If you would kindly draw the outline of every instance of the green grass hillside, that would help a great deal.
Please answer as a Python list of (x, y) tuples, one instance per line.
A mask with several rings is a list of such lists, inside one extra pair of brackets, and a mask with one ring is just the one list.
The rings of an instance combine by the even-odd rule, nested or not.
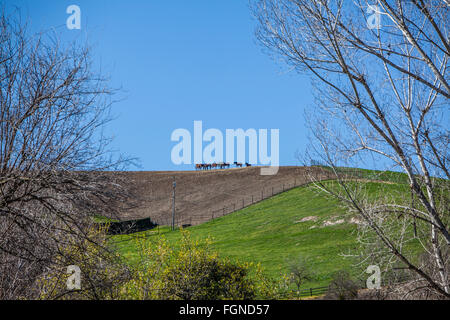
[[(249, 262), (261, 263), (268, 275), (278, 278), (282, 272), (287, 272), (288, 262), (301, 257), (307, 260), (311, 268), (315, 273), (315, 277), (304, 287), (311, 287), (328, 285), (334, 272), (340, 270), (345, 269), (356, 278), (364, 276), (361, 269), (355, 268), (351, 259), (343, 257), (342, 254), (354, 253), (357, 247), (356, 236), (356, 225), (350, 222), (351, 216), (341, 207), (337, 201), (318, 193), (308, 186), (293, 189), (236, 212), (200, 225), (188, 228), (194, 238), (202, 238), (211, 237), (213, 241), (213, 246), (222, 256)], [(136, 263), (138, 256), (133, 237), (137, 235), (145, 235), (149, 241), (154, 241), (163, 234), (168, 240), (175, 245), (180, 237), (180, 231), (171, 231), (166, 227), (136, 234), (116, 236), (113, 241), (117, 246), (120, 253), (131, 263)], [(366, 182), (364, 186), (372, 196), (389, 193), (404, 192), (405, 185), (391, 183)]]

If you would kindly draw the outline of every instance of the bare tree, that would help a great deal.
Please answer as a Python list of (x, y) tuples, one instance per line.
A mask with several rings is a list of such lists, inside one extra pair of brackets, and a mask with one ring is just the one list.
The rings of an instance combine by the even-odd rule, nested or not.
[(290, 261), (288, 265), (289, 265), (290, 281), (295, 284), (297, 291), (297, 295), (300, 296), (300, 290), (304, 283), (314, 278), (314, 273), (308, 265), (308, 261), (301, 256), (294, 260)]
[(31, 290), (37, 278), (52, 268), (65, 267), (71, 262), (64, 256), (64, 248), (80, 244), (79, 250), (83, 250), (83, 243), (96, 241), (87, 234), (95, 215), (113, 215), (127, 200), (127, 191), (122, 187), (121, 176), (106, 172), (125, 164), (125, 160), (119, 157), (113, 159), (108, 149), (109, 139), (102, 134), (102, 129), (108, 120), (113, 91), (108, 88), (106, 79), (94, 72), (88, 48), (62, 44), (53, 33), (28, 34), (26, 25), (19, 19), (20, 13), (9, 15), (3, 11), (0, 15), (0, 238), (0, 299), (34, 298), (36, 293)]
[[(420, 0), (400, 1), (378, 0), (374, 1), (314, 0), (256, 0), (252, 8), (258, 21), (257, 37), (264, 46), (295, 70), (312, 76), (316, 95), (316, 105), (309, 115), (315, 144), (309, 155), (319, 158), (333, 169), (339, 184), (338, 188), (330, 184), (315, 182), (318, 188), (339, 198), (363, 218), (361, 238), (369, 241), (368, 229), (375, 236), (370, 239), (371, 244), (378, 243), (378, 253), (387, 249), (389, 256), (384, 255), (391, 265), (399, 262), (418, 276), (421, 285), (445, 297), (450, 297), (448, 248), (450, 244), (449, 225), (449, 153), (449, 133), (448, 129), (450, 88), (448, 81), (448, 65), (450, 48), (448, 24), (450, 7), (448, 1), (437, 0), (425, 1)], [(338, 167), (371, 160), (401, 170), (407, 175), (408, 186), (403, 195), (409, 191), (410, 196), (400, 199), (391, 194), (382, 199), (371, 199), (361, 184), (356, 184)], [(412, 241), (421, 242), (426, 256), (427, 266), (417, 262), (406, 245)]]

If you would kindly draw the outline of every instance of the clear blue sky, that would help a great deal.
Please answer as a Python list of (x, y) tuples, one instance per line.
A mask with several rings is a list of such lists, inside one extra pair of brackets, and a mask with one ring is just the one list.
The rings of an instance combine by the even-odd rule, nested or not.
[[(73, 0), (69, 1), (57, 0), (38, 1), (34, 0), (6, 0), (7, 9), (16, 5), (21, 11), (23, 16), (30, 19), (32, 30), (55, 28), (63, 40), (69, 40), (75, 37), (86, 39), (93, 48), (92, 55), (102, 68), (103, 72), (110, 75), (112, 87), (123, 87), (120, 96), (125, 98), (114, 105), (113, 111), (117, 118), (108, 127), (108, 132), (115, 136), (113, 147), (126, 154), (139, 158), (143, 170), (170, 170), (191, 169), (193, 166), (177, 166), (171, 163), (171, 149), (176, 143), (170, 140), (171, 132), (179, 127), (193, 131), (193, 120), (202, 120), (204, 129), (216, 128), (225, 133), (225, 129), (271, 128), (280, 129), (280, 165), (298, 165), (295, 152), (303, 150), (307, 143), (307, 131), (303, 117), (303, 109), (313, 103), (309, 79), (287, 70), (283, 64), (274, 62), (270, 57), (263, 53), (254, 36), (255, 25), (246, 0), (197, 0), (193, 1), (135, 0)], [(67, 30), (66, 25), (66, 8), (73, 3), (81, 8), (81, 30)]]

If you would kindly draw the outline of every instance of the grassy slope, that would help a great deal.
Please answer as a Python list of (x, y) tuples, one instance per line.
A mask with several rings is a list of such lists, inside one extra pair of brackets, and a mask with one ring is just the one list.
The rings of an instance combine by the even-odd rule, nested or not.
[[(287, 261), (295, 259), (300, 256), (307, 258), (316, 275), (305, 287), (323, 286), (329, 284), (332, 273), (338, 270), (347, 269), (354, 277), (361, 277), (361, 269), (352, 267), (352, 262), (349, 258), (345, 258), (340, 254), (354, 251), (357, 247), (355, 230), (355, 224), (346, 223), (322, 227), (324, 221), (344, 218), (347, 222), (351, 217), (339, 206), (337, 201), (318, 194), (309, 187), (298, 187), (231, 214), (189, 229), (194, 238), (199, 237), (204, 238), (210, 236), (213, 240), (214, 247), (221, 255), (242, 261), (260, 262), (268, 274), (275, 277), (279, 276), (281, 272), (287, 272)], [(131, 235), (115, 237), (119, 251), (131, 262), (137, 262), (137, 252)], [(370, 183), (364, 185), (374, 195), (403, 191), (403, 186), (396, 184)], [(180, 235), (179, 231), (170, 231), (166, 228), (162, 228), (157, 231), (149, 231), (141, 233), (146, 235), (149, 240), (156, 240), (159, 235), (163, 234), (167, 239), (175, 244)], [(316, 216), (318, 221), (297, 222), (307, 216)]]

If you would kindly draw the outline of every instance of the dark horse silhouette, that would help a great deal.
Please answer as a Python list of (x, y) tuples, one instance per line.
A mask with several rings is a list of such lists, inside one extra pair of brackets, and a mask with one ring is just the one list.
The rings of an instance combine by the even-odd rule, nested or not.
[[(231, 164), (222, 162), (223, 163), (218, 163), (208, 164), (204, 163), (200, 164), (195, 164), (195, 169), (198, 170), (209, 170), (217, 168), (223, 169), (224, 168), (229, 168)], [(243, 165), (241, 164), (236, 164), (241, 166)]]
[(203, 163), (201, 164), (196, 164), (195, 167), (196, 170), (206, 170), (211, 169), (212, 165), (211, 164), (207, 164)]
[(236, 167), (242, 167), (242, 163), (239, 163), (235, 161), (234, 164)]
[(246, 167), (251, 167), (251, 164), (247, 162), (245, 163)]
[(226, 168), (228, 168), (231, 166), (229, 165), (231, 164), (227, 163), (221, 162), (223, 163), (219, 163), (216, 165), (220, 167), (220, 169)]

